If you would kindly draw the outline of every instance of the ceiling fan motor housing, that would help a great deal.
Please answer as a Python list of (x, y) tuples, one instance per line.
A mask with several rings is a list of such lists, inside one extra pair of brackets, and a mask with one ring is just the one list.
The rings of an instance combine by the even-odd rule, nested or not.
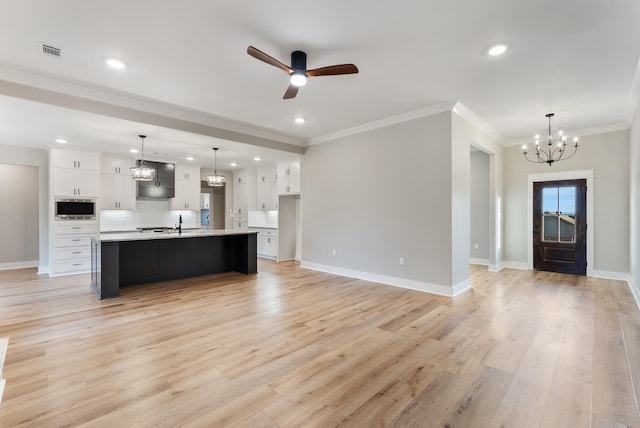
[(307, 70), (307, 63), (306, 65), (307, 56), (305, 52), (301, 51), (293, 51), (291, 54), (291, 68), (298, 70), (305, 71)]

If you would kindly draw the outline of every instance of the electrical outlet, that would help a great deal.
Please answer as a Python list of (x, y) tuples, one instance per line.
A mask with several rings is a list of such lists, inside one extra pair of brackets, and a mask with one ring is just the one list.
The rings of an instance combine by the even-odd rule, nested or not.
[(333, 249), (332, 251), (332, 255), (335, 256), (336, 256), (336, 249)]
[(475, 243), (477, 244), (474, 244), (474, 247), (476, 250), (479, 249), (479, 244)]
[(402, 266), (403, 266), (405, 261), (403, 257), (402, 256), (399, 260), (399, 264)]

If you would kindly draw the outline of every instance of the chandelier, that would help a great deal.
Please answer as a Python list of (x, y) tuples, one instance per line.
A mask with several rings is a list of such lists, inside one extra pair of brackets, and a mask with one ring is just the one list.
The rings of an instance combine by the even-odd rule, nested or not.
[(144, 159), (144, 139), (147, 137), (144, 135), (138, 135), (141, 139), (142, 143), (141, 152), (141, 159), (136, 166), (130, 168), (131, 175), (133, 180), (140, 181), (151, 181), (155, 176), (155, 169), (146, 165)]
[(568, 159), (575, 155), (579, 146), (577, 137), (573, 138), (573, 151), (570, 155), (566, 156), (566, 138), (561, 129), (558, 132), (558, 138), (554, 141), (551, 130), (551, 119), (554, 115), (554, 113), (545, 114), (549, 121), (548, 132), (548, 141), (546, 147), (540, 147), (540, 135), (535, 135), (535, 158), (528, 158), (527, 145), (523, 145), (523, 156), (529, 161), (535, 163), (546, 163), (550, 166), (555, 162)]
[(214, 174), (212, 175), (208, 175), (206, 178), (207, 182), (209, 186), (218, 187), (220, 187), (224, 185), (225, 181), (225, 177), (217, 174), (217, 152), (218, 148), (213, 148), (214, 152), (215, 159), (214, 162)]

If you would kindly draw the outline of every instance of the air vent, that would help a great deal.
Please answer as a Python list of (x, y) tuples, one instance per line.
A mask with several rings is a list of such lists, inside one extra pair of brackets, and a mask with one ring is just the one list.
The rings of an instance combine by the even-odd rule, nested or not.
[(61, 57), (61, 49), (57, 47), (50, 45), (42, 43), (40, 44), (41, 48), (41, 52), (44, 54), (57, 57)]

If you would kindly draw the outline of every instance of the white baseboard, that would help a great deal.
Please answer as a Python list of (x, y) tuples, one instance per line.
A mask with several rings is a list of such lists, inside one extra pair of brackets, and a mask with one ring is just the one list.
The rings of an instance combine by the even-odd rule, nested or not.
[(412, 280), (408, 279), (377, 274), (315, 263), (302, 261), (300, 266), (305, 268), (352, 278), (360, 279), (399, 287), (441, 295), (449, 297), (453, 297), (465, 291), (471, 287), (470, 278), (452, 287)]
[(485, 266), (489, 266), (490, 262), (490, 260), (489, 259), (471, 258), (470, 257), (469, 262), (470, 264), (481, 265)]
[(524, 262), (503, 261), (501, 265), (505, 268), (517, 269), (524, 270), (529, 270), (528, 263)]
[(38, 262), (37, 260), (35, 261), (11, 262), (12, 263), (0, 263), (0, 270), (5, 270), (18, 269), (27, 268), (38, 267)]
[(38, 274), (48, 275), (50, 271), (50, 269), (48, 265), (43, 265), (45, 266), (40, 265), (42, 266), (38, 266)]
[(630, 279), (630, 275), (627, 273), (610, 271), (596, 270), (592, 270), (590, 276), (597, 278), (616, 280), (627, 281), (627, 283)]
[(500, 272), (504, 267), (504, 266), (502, 262), (494, 265), (489, 264), (491, 265), (488, 266), (488, 271), (491, 272)]
[(640, 290), (637, 283), (636, 283), (631, 275), (629, 275), (628, 281), (630, 289), (635, 300), (637, 306), (640, 310)]

